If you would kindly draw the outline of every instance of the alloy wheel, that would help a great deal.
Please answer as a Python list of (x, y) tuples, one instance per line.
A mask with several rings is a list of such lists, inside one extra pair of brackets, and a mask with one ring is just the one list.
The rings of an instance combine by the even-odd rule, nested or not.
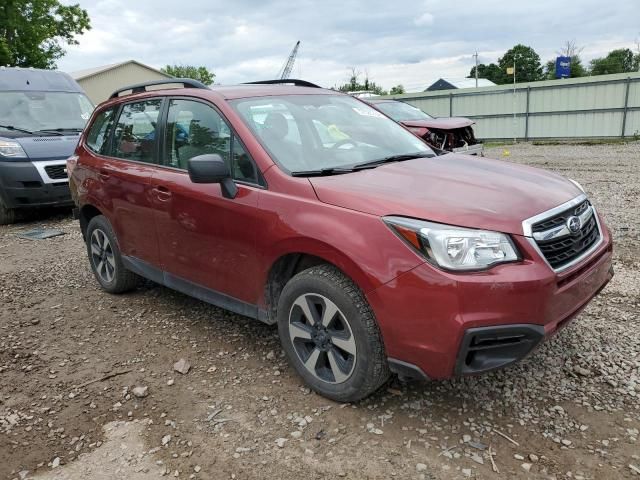
[(295, 300), (289, 314), (289, 333), (291, 342), (298, 357), (306, 369), (318, 379), (328, 383), (337, 384), (347, 381), (353, 373), (356, 364), (357, 354), (355, 338), (348, 321), (335, 303), (322, 295), (308, 293), (300, 296)]
[(94, 268), (97, 274), (104, 283), (111, 283), (114, 277), (115, 271), (115, 262), (113, 249), (107, 236), (101, 229), (97, 228), (92, 232), (90, 245), (91, 251), (91, 257)]

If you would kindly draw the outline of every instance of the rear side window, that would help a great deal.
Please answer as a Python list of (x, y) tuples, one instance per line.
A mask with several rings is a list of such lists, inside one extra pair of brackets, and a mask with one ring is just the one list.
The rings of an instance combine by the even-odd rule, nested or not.
[(103, 155), (109, 155), (109, 148), (108, 141), (114, 122), (115, 113), (114, 109), (109, 109), (98, 114), (90, 128), (87, 135), (86, 144), (89, 149), (95, 153)]
[(113, 142), (112, 155), (119, 158), (150, 163), (157, 163), (155, 144), (157, 134), (158, 120), (161, 103), (161, 99), (155, 99), (126, 104), (123, 106), (115, 128)]
[(166, 164), (172, 167), (187, 170), (188, 160), (196, 156), (207, 154), (219, 154), (228, 165), (234, 179), (251, 183), (262, 184), (258, 170), (255, 164), (220, 114), (212, 107), (200, 102), (188, 100), (176, 99), (170, 101), (169, 107), (165, 140)]

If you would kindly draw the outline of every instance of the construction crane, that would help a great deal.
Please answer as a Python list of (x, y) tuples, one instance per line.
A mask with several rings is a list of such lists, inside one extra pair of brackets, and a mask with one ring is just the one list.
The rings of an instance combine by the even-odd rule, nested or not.
[(291, 73), (293, 68), (298, 51), (300, 43), (299, 39), (295, 45), (288, 58), (281, 70), (278, 76), (279, 79), (287, 79)]

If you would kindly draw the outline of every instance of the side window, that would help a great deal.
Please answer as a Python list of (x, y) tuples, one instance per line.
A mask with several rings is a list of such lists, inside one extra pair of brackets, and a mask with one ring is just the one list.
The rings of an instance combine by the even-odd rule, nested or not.
[(259, 175), (255, 164), (239, 141), (235, 139), (231, 130), (225, 121), (215, 109), (201, 102), (179, 99), (170, 100), (165, 140), (165, 163), (169, 166), (186, 170), (188, 165), (188, 160), (198, 155), (211, 154), (219, 154), (229, 166), (234, 179), (255, 183), (259, 183)]
[(102, 112), (98, 115), (89, 129), (86, 140), (87, 147), (95, 153), (103, 155), (109, 154), (108, 147), (109, 147), (108, 142), (109, 136), (113, 127), (115, 113), (113, 108)]
[(188, 160), (196, 156), (206, 154), (219, 154), (228, 164), (230, 154), (231, 144), (228, 128), (218, 113), (212, 108), (200, 102), (178, 99), (170, 100), (165, 140), (166, 162), (169, 166), (186, 170)]
[(157, 127), (157, 122), (161, 104), (161, 99), (154, 99), (124, 105), (115, 128), (112, 153), (115, 157), (149, 163), (157, 163), (155, 156), (155, 142)]
[(265, 185), (254, 161), (250, 158), (242, 144), (234, 137), (233, 142), (231, 166), (232, 172), (233, 179), (261, 185)]

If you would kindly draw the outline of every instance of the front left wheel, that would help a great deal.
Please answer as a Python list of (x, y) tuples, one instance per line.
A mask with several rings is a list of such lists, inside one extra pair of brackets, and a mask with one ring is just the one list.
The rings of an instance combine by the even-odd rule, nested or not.
[(379, 388), (390, 377), (381, 336), (371, 308), (358, 287), (338, 269), (329, 265), (320, 265), (296, 274), (284, 287), (278, 303), (278, 324), (280, 340), (291, 364), (310, 387), (323, 396), (342, 402), (357, 401), (369, 395)]
[(86, 239), (87, 250), (92, 270), (101, 287), (109, 293), (121, 293), (132, 290), (138, 285), (140, 277), (124, 267), (120, 251), (112, 228), (108, 220), (102, 214), (92, 218), (87, 226)]

